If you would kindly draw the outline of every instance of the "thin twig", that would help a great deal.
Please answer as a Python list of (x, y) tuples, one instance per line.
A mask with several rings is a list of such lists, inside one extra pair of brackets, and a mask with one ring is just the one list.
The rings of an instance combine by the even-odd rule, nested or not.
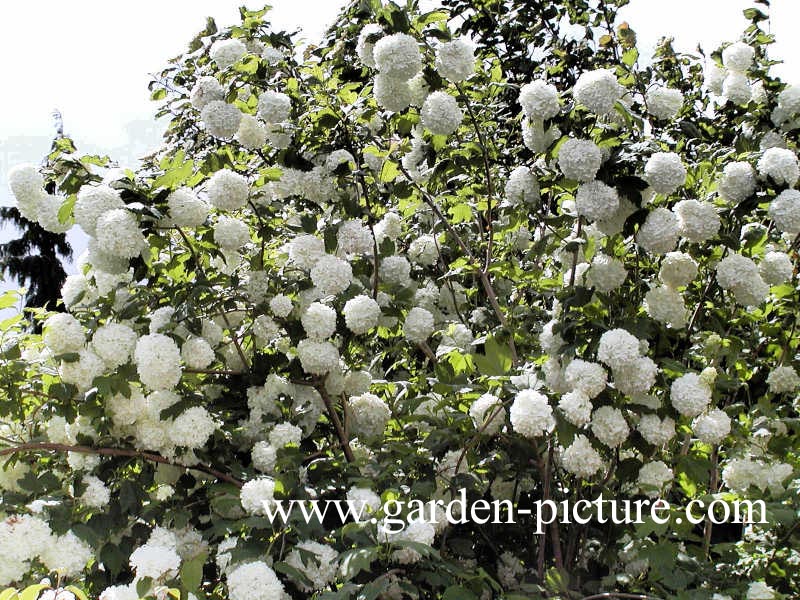
[(347, 435), (337, 413), (333, 402), (323, 385), (315, 386), (320, 394), (326, 407), (330, 419), (334, 426), (346, 459), (350, 463), (354, 462), (355, 460)]

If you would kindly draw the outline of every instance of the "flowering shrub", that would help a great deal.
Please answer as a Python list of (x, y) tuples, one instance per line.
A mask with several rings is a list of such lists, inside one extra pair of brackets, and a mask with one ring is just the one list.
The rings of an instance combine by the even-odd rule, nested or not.
[[(290, 36), (270, 30), (265, 11), (242, 11), (242, 24), (221, 32), (211, 23), (152, 83), (153, 96), (171, 120), (162, 148), (136, 172), (114, 168), (108, 158), (77, 155), (68, 139), (60, 140), (45, 169), (20, 166), (8, 178), (23, 214), (55, 232), (76, 223), (90, 238), (89, 249), (61, 292), (67, 313), (44, 315), (42, 336), (26, 333), (19, 317), (2, 323), (1, 456), (0, 586), (56, 576), (106, 600), (175, 594), (241, 600), (296, 598), (577, 598), (608, 591), (703, 599), (788, 597), (798, 589), (798, 409), (796, 264), (800, 239), (797, 142), (800, 90), (771, 77), (760, 10), (745, 11), (752, 23), (741, 38), (701, 62), (661, 41), (652, 64), (640, 65), (633, 30), (612, 25), (621, 0), (541, 2), (445, 0), (446, 9), (421, 15), (371, 0), (348, 7), (327, 41), (298, 61)], [(667, 523), (554, 523), (540, 531), (530, 517), (512, 523), (434, 522), (417, 513), (400, 532), (390, 528), (381, 504), (390, 499), (450, 500), (463, 488), (468, 498), (502, 500), (521, 508), (536, 500), (668, 498), (676, 507)], [(732, 525), (681, 521), (677, 507), (694, 500), (764, 500), (766, 524)], [(347, 499), (370, 508), (372, 523), (334, 517), (273, 523), (266, 517), (279, 500)], [(565, 20), (585, 30), (583, 38), (560, 32)]]

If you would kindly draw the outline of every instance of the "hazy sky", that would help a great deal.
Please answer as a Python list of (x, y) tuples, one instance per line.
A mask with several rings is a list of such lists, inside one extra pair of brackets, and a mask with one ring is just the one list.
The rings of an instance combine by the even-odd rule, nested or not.
[[(129, 132), (134, 132), (134, 138), (154, 139), (156, 134), (146, 134), (155, 105), (149, 101), (149, 73), (158, 71), (170, 57), (180, 54), (194, 35), (204, 27), (206, 16), (214, 16), (220, 28), (237, 22), (241, 0), (140, 0), (133, 2), (102, 0), (36, 0), (28, 2), (0, 1), (0, 21), (4, 26), (0, 41), (0, 62), (5, 79), (4, 92), (0, 97), (0, 205), (11, 202), (5, 175), (10, 165), (20, 162), (38, 162), (48, 149), (53, 132), (51, 113), (56, 106), (63, 114), (66, 132), (76, 140), (79, 149), (108, 152), (115, 158), (135, 157), (146, 150), (139, 144), (132, 148)], [(633, 0), (621, 15), (637, 33), (643, 54), (664, 34), (675, 36), (678, 50), (693, 51), (699, 42), (709, 51), (721, 42), (736, 39), (746, 24), (741, 11), (754, 3), (746, 0)], [(309, 41), (318, 39), (346, 0), (271, 0), (273, 27), (288, 30), (301, 28)], [(772, 0), (771, 26), (778, 39), (771, 54), (788, 62), (776, 70), (787, 81), (800, 84), (800, 38), (794, 30), (800, 19), (800, 0)], [(260, 7), (264, 2), (246, 1), (250, 9)], [(0, 241), (8, 236), (0, 230)]]

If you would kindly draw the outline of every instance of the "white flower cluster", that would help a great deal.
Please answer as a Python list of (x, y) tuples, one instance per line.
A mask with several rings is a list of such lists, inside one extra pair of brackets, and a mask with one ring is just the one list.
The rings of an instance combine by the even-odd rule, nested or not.
[(673, 209), (678, 218), (679, 233), (690, 242), (701, 243), (713, 238), (718, 232), (721, 225), (720, 218), (714, 205), (709, 202), (702, 202), (692, 199), (678, 201)]
[(380, 306), (375, 300), (368, 296), (361, 294), (347, 301), (343, 308), (343, 313), (347, 327), (354, 333), (358, 335), (365, 334), (378, 325), (382, 314)]
[(661, 267), (659, 271), (659, 279), (666, 285), (674, 289), (685, 286), (695, 279), (698, 273), (698, 265), (690, 255), (680, 252), (668, 252), (663, 258), (661, 262)]
[(349, 262), (341, 258), (327, 254), (323, 254), (316, 262), (310, 270), (310, 277), (319, 292), (323, 295), (336, 295), (346, 290), (350, 285), (353, 279), (352, 267)]
[(248, 149), (254, 150), (263, 147), (267, 142), (269, 131), (257, 118), (251, 115), (243, 114), (237, 131), (234, 138), (243, 146)]
[(437, 49), (435, 66), (438, 73), (444, 78), (452, 82), (457, 83), (467, 79), (475, 72), (475, 47), (468, 39), (462, 38), (458, 38), (441, 44)]
[(47, 231), (58, 234), (66, 232), (70, 227), (69, 222), (61, 223), (58, 216), (62, 200), (46, 192), (44, 188), (44, 181), (37, 167), (31, 164), (20, 164), (9, 170), (8, 177), (9, 186), (15, 198), (19, 212), (25, 219), (36, 222)]
[(165, 335), (156, 333), (143, 336), (137, 341), (134, 353), (134, 359), (141, 382), (151, 390), (170, 390), (176, 386), (181, 376), (181, 356), (177, 345), (173, 339)]
[(674, 329), (681, 329), (686, 326), (688, 318), (688, 312), (681, 294), (671, 287), (665, 285), (663, 286), (656, 286), (650, 289), (645, 296), (645, 300), (644, 305), (647, 312), (652, 318)]
[(573, 95), (577, 103), (584, 105), (592, 112), (599, 116), (606, 115), (612, 111), (616, 102), (623, 96), (624, 89), (619, 83), (614, 73), (606, 69), (598, 69), (581, 74), (574, 86)]
[(382, 437), (386, 425), (391, 416), (391, 411), (386, 403), (380, 397), (368, 392), (357, 396), (353, 396), (349, 398), (348, 405), (353, 415), (354, 425), (354, 429), (359, 435), (369, 439)]
[[(386, 528), (379, 524), (378, 533), (379, 540), (387, 542), (408, 541), (431, 546), (435, 538), (436, 532), (434, 526), (426, 519), (423, 518), (419, 519), (409, 519), (405, 527), (402, 531), (393, 531)], [(392, 558), (401, 564), (410, 564), (418, 562), (422, 557), (417, 551), (407, 547), (403, 547), (393, 551)]]
[(679, 220), (675, 213), (664, 207), (658, 207), (649, 212), (644, 223), (640, 226), (636, 236), (637, 245), (654, 254), (664, 254), (674, 249), (678, 241), (680, 229)]
[(505, 187), (505, 194), (506, 198), (510, 204), (515, 205), (534, 202), (540, 198), (540, 191), (538, 182), (535, 176), (528, 167), (521, 166), (515, 168), (510, 174)]
[(255, 561), (237, 565), (227, 576), (228, 593), (231, 600), (279, 600), (285, 597), (284, 587), (274, 571), (265, 563), (261, 561)]
[(800, 177), (800, 167), (796, 154), (792, 151), (788, 149), (777, 147), (773, 147), (765, 150), (757, 164), (758, 171), (761, 176), (770, 178), (780, 185), (794, 186)]
[[(334, 580), (338, 569), (338, 554), (334, 548), (311, 540), (307, 540), (297, 544), (286, 558), (286, 563), (299, 571), (312, 582), (310, 586), (298, 581), (298, 586), (302, 591), (309, 592), (322, 589)], [(314, 559), (301, 556), (301, 551), (314, 555)]]
[(794, 266), (789, 255), (783, 252), (769, 251), (764, 256), (759, 264), (759, 272), (763, 280), (769, 285), (779, 285), (789, 281), (794, 277)]
[(239, 129), (243, 114), (238, 108), (222, 100), (216, 100), (208, 103), (204, 106), (200, 113), (200, 119), (204, 127), (212, 136), (222, 139), (230, 139), (234, 137)]
[(198, 110), (202, 110), (210, 102), (223, 100), (224, 96), (224, 91), (218, 79), (212, 76), (201, 76), (195, 83), (190, 93), (190, 100), (192, 105)]
[(600, 454), (596, 451), (587, 437), (579, 434), (575, 436), (570, 446), (563, 450), (560, 456), (560, 462), (562, 467), (568, 472), (582, 478), (590, 478), (605, 466)]
[(576, 194), (576, 210), (578, 214), (586, 217), (589, 221), (606, 220), (612, 218), (615, 214), (619, 207), (620, 201), (618, 194), (615, 188), (609, 186), (598, 180), (594, 180), (580, 185)]
[(208, 181), (206, 185), (206, 190), (210, 204), (219, 210), (228, 211), (233, 211), (242, 208), (247, 202), (249, 194), (249, 186), (246, 177), (228, 169), (222, 169), (215, 172)]
[(336, 310), (319, 302), (314, 302), (306, 309), (301, 318), (301, 322), (306, 333), (309, 338), (321, 340), (331, 337), (334, 333), (336, 328)]
[(532, 389), (524, 389), (517, 393), (509, 411), (511, 424), (514, 431), (525, 437), (532, 438), (538, 437), (552, 431), (556, 424), (552, 409), (546, 396)]
[(129, 558), (130, 566), (135, 572), (138, 579), (150, 578), (162, 582), (176, 576), (181, 563), (181, 558), (174, 549), (162, 546), (144, 544), (133, 551)]
[(598, 146), (589, 140), (571, 138), (562, 144), (558, 153), (558, 165), (565, 177), (582, 182), (588, 182), (594, 179), (603, 161), (602, 152)]
[(746, 306), (756, 306), (762, 303), (769, 294), (769, 286), (762, 278), (756, 265), (751, 259), (740, 254), (734, 253), (722, 259), (716, 267), (716, 275), (717, 281), (722, 288), (732, 293), (737, 302)]
[(246, 53), (246, 47), (239, 39), (225, 39), (215, 41), (212, 45), (209, 52), (210, 58), (220, 70), (226, 69), (238, 62), (241, 57)]
[(731, 420), (725, 412), (718, 408), (714, 408), (709, 411), (695, 418), (692, 423), (692, 429), (696, 437), (702, 442), (714, 445), (718, 444), (731, 432)]
[(62, 361), (59, 367), (59, 374), (63, 382), (73, 384), (81, 391), (86, 391), (91, 388), (95, 378), (103, 374), (106, 369), (104, 362), (93, 351), (86, 349), (81, 349), (78, 353), (78, 359), (71, 361)]
[(220, 422), (214, 419), (212, 415), (203, 407), (196, 406), (187, 409), (173, 420), (169, 427), (169, 434), (170, 442), (176, 446), (197, 449), (204, 447), (212, 435), (220, 427)]
[(769, 387), (770, 392), (777, 394), (790, 393), (797, 391), (800, 386), (800, 377), (796, 371), (792, 366), (780, 366), (773, 369), (767, 378), (767, 382)]
[(214, 225), (214, 240), (220, 247), (224, 251), (236, 251), (251, 241), (249, 225), (242, 220), (224, 215), (220, 215)]
[(672, 152), (655, 152), (648, 160), (645, 166), (644, 173), (644, 178), (657, 193), (665, 195), (669, 195), (673, 193), (685, 183), (687, 173), (686, 169), (682, 163), (680, 156)]
[(494, 435), (500, 431), (505, 423), (506, 417), (506, 411), (498, 397), (488, 393), (480, 396), (470, 405), (469, 414), (477, 431), (482, 429), (482, 433), (489, 436)]
[(593, 287), (599, 292), (604, 293), (608, 293), (620, 287), (624, 282), (627, 277), (627, 271), (621, 261), (605, 254), (599, 253), (592, 260), (591, 265), (585, 275), (585, 280), (587, 287)]
[(271, 505), (274, 500), (275, 482), (271, 477), (262, 476), (245, 482), (240, 491), (240, 501), (243, 508), (248, 514), (258, 516), (266, 516), (266, 507)]
[(523, 112), (527, 118), (539, 122), (553, 118), (560, 113), (561, 108), (558, 91), (554, 86), (542, 80), (537, 80), (524, 85), (520, 88), (519, 99)]
[(651, 358), (642, 355), (642, 345), (636, 337), (623, 329), (613, 329), (604, 333), (600, 339), (597, 352), (598, 360), (611, 368), (614, 379), (614, 385), (622, 393), (628, 395), (642, 394), (647, 392), (655, 382), (658, 371), (657, 366)]
[(783, 481), (792, 474), (793, 470), (791, 465), (784, 463), (766, 463), (761, 460), (755, 460), (749, 456), (744, 458), (734, 458), (728, 461), (722, 471), (722, 479), (726, 487), (735, 492), (746, 493), (752, 487), (764, 492), (768, 490), (774, 493), (780, 493), (783, 489)]
[(678, 90), (657, 85), (648, 90), (645, 97), (646, 101), (647, 111), (657, 119), (664, 120), (672, 120), (677, 114), (683, 106), (684, 100), (682, 93)]
[(639, 471), (638, 480), (639, 485), (645, 494), (651, 497), (658, 497), (667, 486), (673, 481), (674, 475), (672, 470), (662, 461), (654, 461), (643, 464)]
[(659, 418), (659, 416), (654, 414), (644, 414), (641, 418), (637, 426), (637, 430), (647, 442), (657, 447), (662, 447), (674, 437), (675, 433), (675, 423), (673, 419), (669, 417)]
[(781, 192), (770, 204), (768, 213), (778, 230), (793, 236), (800, 233), (800, 191), (792, 189), (788, 189)]
[(750, 197), (756, 191), (756, 179), (754, 170), (750, 164), (742, 161), (728, 163), (724, 169), (718, 187), (719, 193), (721, 197), (730, 202), (738, 204)]
[(96, 228), (96, 239), (104, 253), (123, 258), (132, 258), (140, 254), (146, 246), (146, 241), (139, 227), (138, 221), (133, 213), (124, 209), (113, 209), (104, 213), (97, 219)]
[(77, 319), (71, 315), (66, 313), (58, 313), (51, 316), (45, 321), (43, 329), (44, 334), (43, 339), (46, 346), (56, 355), (77, 352), (83, 348), (86, 340), (86, 335), (83, 327)]
[(304, 371), (310, 374), (317, 375), (323, 375), (338, 367), (339, 361), (339, 353), (336, 347), (332, 343), (310, 339), (304, 339), (299, 342), (297, 346), (297, 354)]
[(672, 382), (670, 390), (670, 398), (672, 406), (682, 415), (690, 417), (696, 417), (705, 411), (711, 402), (712, 396), (712, 391), (708, 384), (697, 373), (686, 373)]
[(115, 209), (123, 209), (125, 205), (118, 191), (106, 185), (84, 186), (79, 190), (73, 210), (73, 215), (76, 223), (87, 235), (95, 237), (97, 222), (101, 215)]
[(424, 102), (420, 112), (421, 120), (423, 126), (435, 135), (442, 135), (447, 136), (457, 131), (463, 119), (464, 115), (455, 98), (447, 92), (437, 91), (428, 95)]
[(621, 411), (617, 408), (609, 406), (601, 406), (594, 411), (591, 420), (591, 426), (592, 432), (599, 441), (610, 448), (615, 448), (621, 445), (628, 437), (630, 430), (626, 420)]
[(434, 319), (433, 315), (426, 309), (419, 307), (414, 307), (407, 313), (403, 326), (403, 333), (408, 340), (414, 343), (424, 343), (433, 332), (435, 328)]
[(177, 227), (198, 227), (204, 223), (208, 215), (209, 208), (206, 202), (202, 200), (190, 189), (183, 187), (174, 191), (167, 197), (167, 201), (170, 219)]

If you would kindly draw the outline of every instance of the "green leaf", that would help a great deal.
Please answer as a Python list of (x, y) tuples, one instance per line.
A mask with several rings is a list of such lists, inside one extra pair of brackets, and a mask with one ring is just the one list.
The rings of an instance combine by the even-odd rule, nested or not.
[(18, 597), (18, 593), (16, 589), (12, 588), (8, 588), (0, 592), (0, 600), (16, 600)]
[(454, 585), (448, 587), (441, 596), (442, 600), (477, 600), (478, 597), (473, 593), (462, 586)]
[(180, 570), (180, 580), (186, 590), (193, 592), (199, 589), (202, 584), (203, 574), (203, 570), (207, 557), (207, 552), (203, 552), (189, 561), (184, 561)]
[(46, 589), (50, 589), (52, 587), (47, 584), (36, 584), (29, 586), (19, 593), (19, 600), (36, 600), (39, 596), (42, 591)]
[(363, 548), (350, 550), (342, 554), (341, 561), (341, 567), (345, 580), (349, 580), (353, 578), (362, 571), (368, 571), (372, 562), (376, 558), (378, 551), (378, 547), (372, 547), (370, 548)]
[(380, 174), (380, 181), (383, 183), (389, 183), (395, 181), (398, 176), (400, 171), (396, 162), (391, 161), (387, 159), (383, 163)]

